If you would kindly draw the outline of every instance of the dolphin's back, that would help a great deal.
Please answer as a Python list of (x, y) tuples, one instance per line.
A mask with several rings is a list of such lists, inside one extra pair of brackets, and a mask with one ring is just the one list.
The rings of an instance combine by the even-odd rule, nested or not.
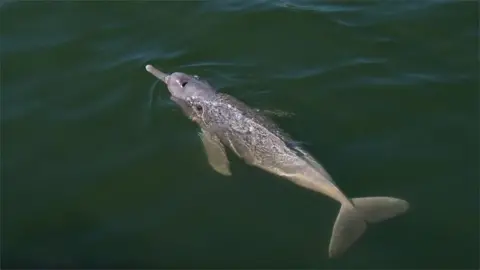
[(333, 183), (331, 177), (325, 170), (308, 152), (303, 149), (285, 132), (274, 123), (270, 118), (256, 110), (251, 108), (241, 101), (233, 97), (223, 93), (219, 93), (209, 106), (209, 110), (205, 116), (206, 121), (203, 124), (208, 124), (206, 128), (213, 133), (229, 148), (248, 163), (262, 168), (268, 171), (286, 176), (298, 174), (299, 171), (312, 175), (320, 175), (323, 177), (313, 177), (313, 178), (325, 180)]
[[(215, 99), (207, 106), (208, 110), (204, 116), (205, 120), (204, 122), (205, 128), (219, 137), (224, 144), (232, 148), (240, 156), (244, 158), (252, 158), (253, 153), (264, 154), (269, 154), (265, 151), (271, 152), (272, 149), (286, 146), (286, 142), (291, 140), (288, 134), (284, 132), (268, 117), (253, 109), (241, 101), (233, 97), (223, 93), (218, 93)], [(282, 150), (277, 148), (278, 155)]]
[[(247, 128), (251, 128), (253, 126), (261, 126), (268, 130), (268, 132), (275, 136), (284, 141), (290, 141), (291, 137), (281, 129), (268, 117), (262, 113), (258, 111), (253, 109), (241, 101), (227, 94), (222, 93), (218, 93), (215, 101), (220, 105), (219, 108), (218, 114), (229, 116), (226, 120), (232, 124), (232, 128), (239, 130), (243, 130)], [(232, 118), (236, 120), (235, 122), (231, 122)]]

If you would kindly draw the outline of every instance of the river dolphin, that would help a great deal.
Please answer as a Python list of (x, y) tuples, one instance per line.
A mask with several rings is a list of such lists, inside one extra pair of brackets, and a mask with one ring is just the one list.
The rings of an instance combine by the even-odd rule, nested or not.
[(241, 101), (229, 95), (217, 91), (207, 82), (194, 75), (177, 72), (170, 74), (164, 73), (150, 65), (146, 65), (146, 70), (165, 83), (171, 95), (171, 99), (179, 106), (185, 115), (200, 127), (199, 135), (203, 144), (208, 162), (215, 171), (226, 176), (231, 175), (226, 146), (248, 164), (290, 180), (300, 186), (323, 194), (339, 202), (341, 206), (333, 227), (329, 247), (329, 258), (337, 257), (347, 250), (365, 231), (368, 223), (380, 222), (406, 212), (409, 207), (409, 203), (401, 199), (390, 197), (375, 197), (349, 198), (338, 187), (324, 168), (315, 159), (269, 118), (257, 110), (251, 108)]

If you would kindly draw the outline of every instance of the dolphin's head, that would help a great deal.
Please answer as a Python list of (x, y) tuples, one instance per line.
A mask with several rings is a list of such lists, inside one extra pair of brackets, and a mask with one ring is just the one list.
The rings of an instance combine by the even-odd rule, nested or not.
[(215, 95), (215, 91), (209, 84), (204, 81), (200, 80), (199, 76), (193, 75), (193, 76), (183, 73), (179, 72), (175, 72), (167, 76), (165, 82), (169, 91), (173, 97), (182, 100), (186, 101), (189, 99), (198, 99), (196, 100), (208, 99)]
[(166, 84), (171, 95), (171, 99), (183, 110), (186, 115), (192, 118), (197, 118), (201, 116), (205, 105), (215, 97), (216, 92), (214, 88), (206, 82), (202, 80), (196, 75), (190, 75), (179, 72), (175, 72), (169, 75), (166, 74), (156, 69), (152, 65), (147, 65), (146, 70), (161, 80)]

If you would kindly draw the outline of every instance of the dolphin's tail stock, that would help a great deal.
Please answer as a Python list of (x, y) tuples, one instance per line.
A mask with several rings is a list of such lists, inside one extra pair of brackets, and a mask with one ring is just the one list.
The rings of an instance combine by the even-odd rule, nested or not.
[(329, 257), (335, 257), (340, 255), (350, 247), (364, 232), (367, 226), (367, 222), (372, 223), (379, 222), (396, 216), (405, 212), (409, 207), (409, 203), (406, 201), (401, 199), (390, 197), (365, 197), (361, 198), (354, 198), (351, 200), (354, 204), (342, 204), (335, 222), (334, 224), (329, 247)]

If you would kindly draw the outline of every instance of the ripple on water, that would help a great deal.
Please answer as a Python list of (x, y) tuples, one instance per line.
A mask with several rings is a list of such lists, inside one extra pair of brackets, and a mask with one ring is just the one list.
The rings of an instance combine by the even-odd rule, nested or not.
[(383, 64), (388, 62), (387, 58), (360, 57), (354, 57), (356, 58), (348, 59), (333, 64), (327, 65), (318, 65), (313, 67), (307, 68), (300, 68), (292, 67), (282, 72), (271, 75), (271, 78), (278, 79), (304, 79), (319, 76), (327, 75), (328, 73), (346, 68), (360, 68), (364, 65), (370, 65)]
[(320, 3), (317, 1), (312, 0), (308, 1), (288, 0), (282, 0), (274, 3), (276, 6), (303, 11), (308, 11), (324, 13), (330, 13), (357, 12), (365, 9), (365, 5), (370, 4), (366, 1), (359, 1), (353, 4), (347, 4), (343, 2), (338, 4), (326, 3)]
[[(431, 1), (387, 1), (383, 2), (379, 1), (364, 1), (364, 5), (361, 9), (361, 12), (354, 12), (349, 13), (345, 12), (338, 12), (332, 15), (331, 17), (333, 21), (340, 25), (354, 28), (372, 26), (378, 27), (379, 24), (391, 21), (400, 21), (410, 19), (413, 17), (421, 17), (423, 12), (430, 12), (430, 8), (435, 5), (440, 5), (451, 2), (452, 0), (436, 0)], [(352, 10), (356, 11), (360, 10)]]
[(239, 12), (237, 11), (247, 12), (249, 11), (256, 12), (264, 10), (268, 10), (273, 8), (271, 3), (267, 0), (243, 1), (245, 0), (225, 0), (221, 1), (203, 1), (201, 9), (210, 12)]
[(412, 85), (417, 85), (425, 83), (449, 83), (460, 82), (471, 78), (467, 75), (463, 74), (452, 74), (430, 73), (409, 73), (405, 73), (397, 74), (390, 76), (386, 77), (374, 76), (364, 76), (360, 78), (354, 80), (355, 84), (362, 85), (380, 85), (389, 86)]
[(180, 65), (173, 71), (178, 71), (198, 75), (202, 79), (207, 80), (214, 88), (218, 89), (240, 85), (244, 83), (248, 80), (248, 71), (254, 68), (256, 65), (248, 61), (240, 61), (236, 62), (226, 61), (200, 61), (196, 62), (192, 62)]
[(39, 51), (39, 50), (61, 45), (76, 40), (78, 37), (78, 33), (71, 31), (65, 31), (65, 29), (59, 26), (58, 21), (62, 19), (65, 15), (60, 13), (56, 16), (43, 16), (40, 12), (31, 14), (31, 18), (28, 20), (19, 20), (15, 17), (20, 10), (26, 8), (21, 5), (11, 3), (2, 7), (0, 19), (0, 25), (7, 21), (13, 21), (17, 22), (6, 27), (1, 27), (1, 34), (2, 40), (0, 50), (3, 54), (19, 54), (25, 52)]

